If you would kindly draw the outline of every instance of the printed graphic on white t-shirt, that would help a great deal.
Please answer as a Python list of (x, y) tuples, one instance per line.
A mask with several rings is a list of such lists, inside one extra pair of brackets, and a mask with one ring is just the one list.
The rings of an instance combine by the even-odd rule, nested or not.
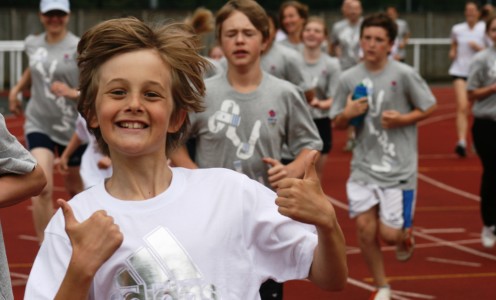
[(196, 299), (201, 300), (218, 299), (215, 293), (215, 287), (205, 281), (202, 274), (185, 250), (172, 233), (163, 227), (158, 227), (143, 238), (145, 246), (141, 247), (126, 259), (126, 267), (118, 271), (114, 279), (114, 287), (111, 298), (112, 300), (123, 299)]

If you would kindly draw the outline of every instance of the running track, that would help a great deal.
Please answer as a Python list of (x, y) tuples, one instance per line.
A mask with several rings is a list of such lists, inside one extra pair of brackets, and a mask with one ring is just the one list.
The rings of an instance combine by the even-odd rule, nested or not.
[[(436, 86), (432, 88), (438, 100), (438, 109), (432, 117), (419, 124), (419, 187), (415, 223), (415, 233), (417, 245), (414, 256), (406, 263), (396, 262), (393, 247), (383, 247), (387, 274), (393, 289), (393, 299), (403, 300), (428, 299), (464, 299), (491, 300), (496, 298), (496, 249), (486, 249), (481, 246), (479, 237), (481, 226), (478, 191), (481, 171), (481, 167), (476, 155), (471, 152), (467, 158), (459, 159), (452, 153), (455, 141), (453, 92), (449, 86)], [(285, 284), (285, 299), (291, 300), (310, 299), (367, 299), (372, 289), (371, 280), (358, 249), (354, 229), (354, 224), (347, 216), (347, 205), (345, 193), (345, 183), (349, 173), (349, 162), (351, 155), (342, 151), (345, 141), (344, 132), (334, 132), (334, 147), (323, 175), (323, 184), (324, 190), (336, 207), (339, 220), (347, 241), (349, 275), (348, 284), (343, 292), (335, 293), (324, 292), (304, 281), (293, 281)], [(29, 208), (30, 202), (26, 201), (13, 207), (0, 210), (0, 217), (3, 227), (14, 290), (16, 299), (22, 299), (26, 280), (38, 248)], [(8, 117), (7, 122), (10, 130), (22, 140), (22, 119)], [(68, 197), (64, 191), (59, 176), (56, 180), (55, 197)]]

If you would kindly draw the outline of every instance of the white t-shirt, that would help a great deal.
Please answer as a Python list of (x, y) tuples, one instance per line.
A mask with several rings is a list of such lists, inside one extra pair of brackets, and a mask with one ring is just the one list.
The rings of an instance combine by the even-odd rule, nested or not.
[(471, 29), (466, 22), (454, 25), (451, 32), (451, 39), (457, 42), (457, 54), (449, 69), (449, 74), (455, 76), (467, 77), (469, 72), (469, 67), (472, 57), (476, 52), (469, 44), (470, 42), (474, 42), (481, 46), (486, 46), (485, 33), (485, 22), (480, 21)]
[[(244, 175), (225, 169), (203, 169), (193, 170), (173, 168), (173, 178), (168, 189), (156, 197), (142, 201), (125, 201), (114, 198), (106, 192), (103, 182), (75, 196), (70, 202), (77, 220), (82, 221), (87, 219), (96, 211), (102, 209), (114, 218), (124, 236), (123, 244), (99, 270), (94, 278), (89, 294), (91, 299), (156, 299), (157, 294), (164, 299), (200, 299), (259, 299), (259, 286), (270, 277), (278, 281), (307, 278), (318, 237), (301, 224), (279, 214), (274, 201), (276, 197), (275, 193)], [(71, 254), (71, 245), (64, 229), (64, 217), (59, 209), (45, 230), (45, 239), (35, 260), (26, 288), (26, 299), (53, 299), (63, 279)]]

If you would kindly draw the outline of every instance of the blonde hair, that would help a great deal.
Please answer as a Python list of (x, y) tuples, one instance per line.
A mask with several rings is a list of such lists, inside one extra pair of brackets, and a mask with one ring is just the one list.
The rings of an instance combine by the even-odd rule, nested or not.
[(199, 7), (194, 11), (192, 16), (185, 21), (185, 23), (191, 26), (196, 34), (201, 34), (211, 32), (214, 28), (214, 16), (212, 12), (208, 9), (203, 7)]
[[(109, 154), (108, 146), (102, 137), (100, 128), (90, 128), (90, 121), (97, 116), (95, 104), (99, 86), (100, 68), (105, 62), (117, 55), (145, 49), (152, 49), (156, 51), (170, 69), (171, 77), (171, 93), (173, 101), (173, 109), (172, 116), (173, 122), (181, 110), (189, 112), (198, 112), (203, 110), (202, 100), (205, 93), (205, 87), (202, 76), (209, 63), (198, 54), (198, 43), (197, 38), (188, 25), (176, 23), (164, 25), (150, 26), (134, 17), (109, 20), (101, 23), (88, 30), (82, 37), (78, 45), (78, 64), (80, 71), (80, 99), (78, 103), (78, 110), (87, 121), (89, 130), (95, 135), (101, 150), (105, 154)], [(186, 118), (185, 122), (178, 131), (167, 135), (167, 152), (169, 152), (180, 144), (190, 120)]]

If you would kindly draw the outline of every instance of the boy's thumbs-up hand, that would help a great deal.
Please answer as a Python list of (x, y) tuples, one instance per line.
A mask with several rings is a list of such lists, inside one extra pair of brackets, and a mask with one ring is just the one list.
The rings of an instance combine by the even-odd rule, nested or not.
[(312, 150), (305, 159), (305, 171), (303, 179), (289, 178), (280, 181), (278, 185), (276, 203), (279, 207), (279, 211), (281, 214), (301, 222), (318, 226), (325, 226), (329, 224), (335, 216), (334, 208), (325, 195), (321, 187), (315, 164), (318, 158), (318, 151)]
[(65, 222), (65, 230), (71, 242), (72, 248), (72, 255), (70, 264), (74, 267), (86, 273), (83, 274), (95, 274), (102, 264), (107, 261), (120, 246), (123, 240), (123, 236), (118, 225), (114, 223), (114, 219), (103, 210), (97, 211), (90, 216), (87, 220), (80, 222), (75, 218), (72, 208), (64, 199), (58, 199), (57, 202), (60, 206), (62, 210)]

